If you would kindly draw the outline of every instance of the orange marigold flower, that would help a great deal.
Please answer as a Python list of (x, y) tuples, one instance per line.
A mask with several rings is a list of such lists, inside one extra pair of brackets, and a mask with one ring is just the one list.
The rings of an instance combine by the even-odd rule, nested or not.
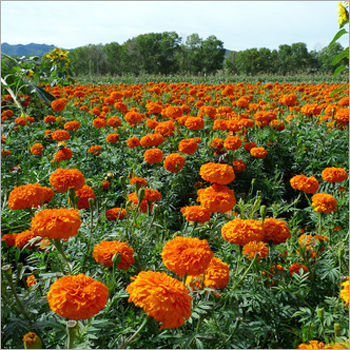
[(96, 262), (102, 264), (107, 267), (113, 267), (113, 261), (112, 259), (115, 254), (119, 255), (121, 259), (117, 267), (118, 268), (123, 270), (127, 270), (130, 266), (135, 264), (133, 256), (134, 250), (130, 247), (129, 247), (127, 243), (123, 243), (118, 241), (106, 241), (104, 240), (98, 244), (94, 246), (92, 255)]
[(228, 222), (222, 227), (221, 232), (224, 239), (232, 244), (238, 244), (243, 246), (247, 244), (252, 241), (262, 241), (264, 233), (263, 232), (263, 227), (260, 221), (249, 219), (244, 219), (236, 218)]
[(146, 124), (149, 128), (154, 129), (158, 126), (159, 123), (157, 123), (159, 122), (153, 119), (147, 119)]
[(252, 149), (251, 147), (250, 153), (253, 157), (258, 158), (265, 158), (267, 154), (267, 151), (262, 147), (253, 147)]
[(297, 175), (290, 179), (290, 183), (293, 189), (300, 190), (306, 193), (312, 193), (312, 194), (316, 193), (319, 187), (319, 184), (316, 178), (312, 176), (311, 177), (307, 177), (304, 175)]
[(31, 275), (27, 277), (26, 282), (28, 287), (30, 287), (36, 284), (37, 284), (37, 280), (36, 280), (34, 275)]
[(159, 122), (156, 128), (154, 129), (155, 133), (160, 134), (164, 136), (170, 136), (174, 134), (175, 126), (175, 124), (173, 120), (167, 120), (169, 121)]
[(226, 185), (233, 181), (235, 178), (235, 174), (232, 166), (225, 164), (224, 164), (209, 162), (210, 163), (203, 164), (200, 169), (200, 175), (203, 179), (212, 183), (214, 183), (222, 185)]
[(107, 119), (107, 125), (111, 126), (112, 127), (116, 127), (121, 125), (121, 121), (119, 117), (115, 116), (113, 116)]
[(188, 129), (193, 130), (199, 130), (203, 129), (205, 124), (204, 125), (204, 120), (200, 117), (188, 117), (186, 120), (185, 125)]
[(298, 349), (324, 349), (324, 345), (326, 345), (322, 342), (317, 341), (319, 340), (311, 340), (310, 339), (309, 344), (303, 343), (299, 344)]
[(77, 205), (78, 209), (87, 209), (90, 207), (89, 200), (90, 198), (95, 199), (95, 193), (92, 188), (87, 185), (84, 185), (82, 188), (76, 191), (75, 192), (75, 193), (78, 198), (78, 200)]
[(126, 210), (121, 208), (111, 208), (113, 209), (108, 209), (105, 214), (106, 214), (106, 218), (111, 221), (114, 221), (118, 219), (122, 220), (126, 218), (127, 214)]
[(154, 133), (156, 134), (148, 134), (143, 137), (140, 139), (140, 143), (142, 147), (148, 147), (157, 146), (161, 145), (164, 141), (164, 137), (160, 134)]
[(110, 186), (110, 182), (106, 180), (106, 181), (101, 182), (102, 186), (101, 187), (103, 190), (109, 188)]
[(179, 152), (185, 153), (188, 154), (193, 154), (196, 152), (198, 145), (198, 144), (195, 139), (191, 138), (189, 139), (184, 139), (180, 141), (178, 148)]
[(244, 144), (243, 147), (245, 150), (250, 152), (251, 149), (256, 147), (256, 146), (255, 142), (248, 142)]
[(104, 118), (102, 118), (98, 117), (93, 120), (93, 127), (98, 128), (104, 128), (106, 124), (106, 122)]
[(75, 209), (70, 209), (62, 208), (60, 209), (45, 209), (36, 213), (32, 220), (31, 225), (32, 225), (31, 229), (35, 234), (45, 238), (56, 239), (66, 239), (77, 234), (81, 224), (80, 214), (79, 210)]
[(130, 111), (125, 114), (124, 118), (127, 122), (128, 123), (132, 126), (136, 124), (141, 122), (144, 118), (145, 116), (142, 114), (134, 111)]
[(57, 164), (58, 163), (65, 160), (69, 160), (72, 158), (73, 152), (70, 148), (62, 148), (64, 149), (59, 149), (54, 155), (54, 157), (53, 162), (54, 160)]
[(102, 151), (102, 147), (98, 145), (92, 145), (94, 146), (90, 146), (88, 150), (88, 153), (93, 154), (99, 155)]
[(140, 140), (136, 137), (132, 137), (127, 140), (127, 147), (130, 148), (134, 148), (140, 146)]
[[(15, 240), (15, 246), (18, 248), (22, 248), (26, 246), (31, 239), (37, 236), (38, 235), (33, 232), (34, 231), (28, 230), (17, 234)], [(31, 248), (31, 246), (26, 247), (29, 248)]]
[(181, 155), (177, 153), (173, 153), (169, 155), (164, 159), (164, 168), (169, 171), (175, 173), (176, 173), (180, 172), (183, 167), (185, 163), (185, 158)]
[(169, 276), (165, 272), (142, 271), (135, 277), (131, 277), (134, 281), (129, 284), (126, 289), (129, 294), (129, 301), (140, 307), (150, 316), (161, 323), (160, 329), (167, 328), (175, 328), (184, 324), (184, 318), (188, 319), (191, 315), (191, 305), (192, 299), (185, 284)]
[(44, 148), (45, 147), (41, 144), (43, 143), (36, 143), (30, 148), (30, 152), (34, 155), (38, 155), (41, 156)]
[(244, 255), (248, 255), (247, 257), (248, 259), (252, 259), (257, 255), (258, 255), (257, 259), (260, 260), (261, 257), (265, 258), (268, 254), (268, 248), (266, 244), (264, 242), (260, 241), (251, 241), (243, 246), (243, 253)]
[(55, 191), (62, 193), (67, 192), (71, 187), (78, 190), (83, 187), (85, 183), (85, 179), (83, 174), (77, 169), (65, 169), (59, 168), (51, 174), (49, 180), (51, 185)]
[(334, 116), (334, 118), (338, 124), (343, 125), (347, 125), (349, 122), (349, 108), (339, 108), (336, 112)]
[(210, 220), (211, 213), (207, 208), (200, 206), (186, 206), (188, 207), (184, 207), (180, 210), (182, 214), (183, 214), (187, 221), (192, 221), (202, 223), (206, 222)]
[(226, 212), (232, 209), (236, 203), (236, 199), (234, 195), (234, 191), (223, 185), (214, 184), (209, 187), (197, 190), (198, 197), (197, 200), (200, 204), (208, 209), (212, 212)]
[(15, 121), (16, 124), (22, 126), (26, 125), (27, 123), (27, 122), (26, 118), (16, 118)]
[(283, 122), (276, 119), (274, 120), (272, 120), (269, 125), (271, 126), (271, 128), (278, 130), (276, 131), (281, 131), (285, 129), (285, 124)]
[(60, 316), (76, 320), (84, 320), (92, 317), (101, 311), (104, 307), (108, 299), (108, 288), (102, 283), (92, 278), (81, 273), (81, 274), (75, 276), (67, 275), (55, 281), (48, 292), (47, 297), (50, 309)]
[(235, 150), (239, 149), (242, 143), (242, 141), (238, 138), (240, 137), (234, 136), (228, 136), (224, 141), (224, 148), (228, 150)]
[(68, 101), (66, 98), (59, 98), (61, 99), (57, 99), (51, 102), (51, 106), (54, 111), (56, 112), (60, 112), (64, 110)]
[(347, 173), (343, 168), (329, 167), (323, 170), (321, 175), (323, 180), (332, 183), (337, 183), (346, 180), (348, 174)]
[(201, 240), (197, 238), (176, 236), (177, 237), (167, 242), (164, 246), (161, 254), (164, 265), (179, 276), (192, 275), (197, 275), (202, 273), (205, 271), (214, 255), (209, 246), (207, 240)]
[[(153, 202), (161, 200), (161, 195), (159, 191), (145, 188), (144, 191), (144, 197), (141, 202), (140, 207), (141, 212), (146, 213), (147, 213), (147, 210), (151, 211), (153, 207)], [(136, 209), (138, 205), (138, 199), (136, 191), (128, 195), (128, 200), (132, 201)]]
[(139, 187), (143, 187), (147, 185), (148, 183), (146, 179), (145, 178), (132, 176), (130, 179), (130, 183), (131, 185), (135, 185)]
[(288, 227), (287, 228), (287, 224), (285, 221), (273, 218), (266, 218), (264, 221), (263, 226), (263, 230), (264, 236), (263, 240), (266, 242), (272, 241), (274, 243), (272, 244), (277, 244), (284, 243), (287, 239), (291, 237), (291, 234)]
[(153, 149), (146, 150), (144, 153), (144, 161), (148, 163), (148, 164), (152, 164), (161, 162), (163, 159), (164, 155), (162, 150), (158, 148), (151, 148)]
[(17, 233), (12, 233), (10, 234), (3, 234), (5, 235), (1, 236), (1, 240), (5, 242), (6, 242), (7, 246), (13, 246), (15, 245), (15, 241), (16, 239)]
[(246, 166), (245, 162), (242, 160), (234, 159), (232, 163), (233, 167), (235, 173), (239, 173), (245, 170)]
[(9, 207), (13, 210), (29, 208), (36, 207), (43, 205), (43, 203), (51, 201), (54, 195), (54, 193), (51, 188), (41, 186), (40, 184), (28, 184), (26, 185), (22, 185), (18, 187), (15, 186), (13, 190), (10, 192), (8, 202)]
[(111, 133), (113, 134), (108, 134), (106, 137), (106, 141), (109, 143), (113, 144), (118, 142), (119, 140), (119, 134), (117, 133)]
[(60, 141), (67, 140), (70, 138), (70, 134), (65, 130), (57, 130), (51, 133), (51, 138), (56, 141)]
[(332, 195), (324, 193), (319, 193), (312, 196), (312, 206), (314, 207), (314, 211), (322, 213), (330, 213), (336, 211), (337, 207), (337, 200)]
[(300, 270), (302, 269), (304, 274), (309, 272), (309, 268), (308, 270), (307, 266), (297, 263), (295, 263), (293, 264), (289, 267), (289, 272), (293, 275), (295, 273), (296, 273), (300, 274)]
[(345, 282), (341, 283), (341, 286), (342, 288), (340, 292), (340, 296), (339, 297), (345, 301), (345, 306), (349, 306), (349, 277), (347, 277), (347, 280)]
[(80, 122), (75, 120), (71, 121), (69, 121), (64, 124), (64, 129), (69, 130), (78, 130), (80, 127)]
[(219, 138), (215, 138), (211, 141), (210, 146), (211, 147), (212, 147), (216, 149), (217, 150), (219, 150), (223, 148), (224, 146), (224, 140), (223, 140)]
[(220, 258), (214, 257), (213, 257), (210, 262), (204, 274), (204, 285), (209, 288), (222, 289), (226, 287), (229, 281), (229, 265), (221, 260)]
[(145, 107), (146, 107), (149, 113), (154, 114), (158, 114), (162, 112), (162, 106), (160, 104), (153, 102), (149, 102), (151, 103), (147, 103)]

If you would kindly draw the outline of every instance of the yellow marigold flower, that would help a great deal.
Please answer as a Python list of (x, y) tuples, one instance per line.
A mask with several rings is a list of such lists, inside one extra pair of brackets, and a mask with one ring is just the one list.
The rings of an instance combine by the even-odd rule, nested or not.
[(321, 175), (323, 180), (332, 183), (337, 183), (346, 180), (348, 174), (347, 173), (343, 168), (329, 167), (330, 168), (326, 168), (323, 170)]
[(228, 222), (222, 227), (221, 232), (222, 235), (225, 240), (233, 244), (238, 244), (243, 246), (252, 241), (260, 241), (264, 238), (263, 227), (260, 221), (249, 219), (244, 219), (236, 218)]
[(336, 211), (337, 207), (337, 200), (332, 195), (324, 193), (319, 193), (312, 196), (312, 206), (314, 207), (314, 211), (322, 213), (330, 213)]
[(142, 271), (135, 277), (131, 277), (134, 281), (129, 284), (126, 289), (129, 294), (129, 301), (140, 307), (150, 316), (161, 323), (160, 329), (167, 328), (175, 328), (184, 324), (184, 318), (188, 319), (191, 315), (191, 305), (192, 299), (185, 284), (169, 276), (165, 272)]
[(202, 273), (205, 271), (214, 255), (208, 244), (207, 240), (201, 240), (197, 238), (179, 236), (169, 241), (164, 246), (161, 255), (165, 266), (174, 272), (179, 276), (192, 275), (197, 275)]
[(106, 241), (104, 240), (98, 244), (94, 246), (92, 255), (96, 262), (102, 264), (107, 267), (112, 267), (113, 263), (112, 259), (115, 254), (117, 254), (120, 256), (121, 260), (117, 266), (120, 269), (126, 270), (135, 263), (133, 256), (134, 250), (130, 247), (129, 247), (127, 243), (116, 241)]
[(70, 209), (62, 208), (60, 209), (46, 209), (36, 213), (32, 220), (31, 225), (32, 225), (31, 230), (37, 235), (48, 238), (53, 239), (66, 239), (77, 234), (81, 224), (81, 222), (79, 210), (75, 209)]
[(80, 275), (74, 276), (68, 275), (56, 280), (51, 287), (47, 295), (47, 300), (52, 311), (59, 315), (69, 319), (80, 320), (84, 320), (92, 317), (101, 311), (104, 307), (108, 299), (108, 288), (102, 283), (92, 278), (81, 273)]
[(291, 234), (288, 227), (287, 228), (287, 224), (285, 221), (273, 218), (266, 218), (263, 223), (264, 239), (265, 242), (271, 241), (275, 244), (277, 244), (284, 243), (287, 239), (291, 237)]
[(27, 332), (23, 337), (24, 348), (27, 349), (41, 349), (43, 346), (42, 342), (38, 335), (36, 333), (32, 332)]
[(187, 221), (191, 221), (203, 223), (209, 221), (210, 219), (211, 213), (207, 208), (200, 206), (189, 206), (181, 208), (181, 212), (185, 217)]
[(233, 181), (235, 178), (235, 174), (232, 166), (225, 164), (224, 164), (209, 162), (210, 163), (203, 164), (200, 169), (200, 175), (203, 179), (212, 183), (216, 183), (222, 185), (226, 185)]
[(345, 302), (344, 306), (349, 306), (349, 277), (347, 277), (347, 280), (341, 284), (342, 288), (340, 292), (340, 298), (344, 300)]
[(260, 241), (251, 241), (243, 246), (243, 253), (244, 255), (248, 255), (247, 258), (249, 259), (253, 259), (258, 253), (258, 255), (257, 259), (260, 260), (260, 257), (264, 257), (263, 258), (267, 257), (268, 253), (268, 248), (266, 244), (264, 242)]

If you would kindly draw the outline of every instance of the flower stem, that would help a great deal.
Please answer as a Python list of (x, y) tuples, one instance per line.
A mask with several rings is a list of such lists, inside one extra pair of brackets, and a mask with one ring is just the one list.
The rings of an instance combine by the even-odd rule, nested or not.
[(52, 239), (52, 243), (53, 243), (57, 250), (61, 255), (61, 256), (67, 267), (69, 274), (72, 275), (72, 271), (70, 263), (67, 257), (64, 252), (61, 241), (58, 239)]
[(141, 325), (132, 336), (131, 336), (118, 348), (121, 349), (125, 349), (127, 345), (133, 341), (139, 333), (140, 333), (147, 323), (148, 319), (147, 315), (146, 317)]
[(255, 255), (251, 263), (247, 269), (239, 280), (232, 288), (232, 290), (236, 289), (237, 286), (241, 283), (248, 273), (254, 264), (257, 259), (258, 255), (259, 254), (255, 254)]

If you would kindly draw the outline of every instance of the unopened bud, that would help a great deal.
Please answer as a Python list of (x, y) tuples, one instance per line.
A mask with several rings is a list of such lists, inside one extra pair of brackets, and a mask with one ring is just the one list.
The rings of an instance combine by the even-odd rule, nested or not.
[(334, 330), (336, 338), (337, 337), (341, 327), (339, 323), (335, 323), (334, 326)]
[(23, 336), (23, 341), (25, 350), (26, 349), (40, 349), (44, 346), (43, 345), (41, 340), (36, 333), (32, 332), (29, 332)]
[(317, 315), (320, 320), (323, 321), (324, 317), (324, 308), (318, 308), (317, 311)]
[(263, 204), (260, 208), (260, 213), (262, 220), (263, 223), (266, 216), (267, 211), (267, 207), (264, 205)]

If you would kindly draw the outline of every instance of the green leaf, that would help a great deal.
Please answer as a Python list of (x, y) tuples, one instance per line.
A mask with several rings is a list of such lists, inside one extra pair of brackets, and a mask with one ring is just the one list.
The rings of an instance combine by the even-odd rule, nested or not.
[(334, 90), (330, 93), (331, 96), (345, 89), (346, 87), (346, 85), (343, 85), (343, 86)]
[(338, 31), (335, 35), (333, 39), (328, 46), (329, 47), (334, 43), (342, 36), (345, 34), (347, 34), (347, 31), (345, 29), (341, 29), (343, 30)]
[(341, 61), (341, 60), (345, 58), (349, 59), (349, 48), (347, 48), (344, 50), (336, 56), (333, 60), (331, 64), (334, 65), (335, 65)]
[(347, 68), (343, 65), (339, 66), (335, 69), (335, 70), (333, 74), (333, 77), (337, 76), (339, 74)]

